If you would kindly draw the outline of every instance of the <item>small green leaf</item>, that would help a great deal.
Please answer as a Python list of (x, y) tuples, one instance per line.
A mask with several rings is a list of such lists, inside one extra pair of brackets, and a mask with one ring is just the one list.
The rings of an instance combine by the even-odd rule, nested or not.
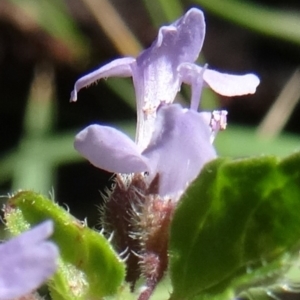
[[(61, 267), (66, 269), (61, 271), (67, 275), (64, 279), (61, 274), (54, 276), (54, 281), (51, 285), (54, 295), (63, 294), (66, 290), (65, 281), (72, 277), (80, 280), (74, 285), (83, 284), (82, 288), (86, 290), (86, 294), (76, 298), (70, 299), (101, 299), (103, 296), (115, 294), (125, 278), (125, 268), (124, 264), (118, 257), (105, 237), (101, 234), (88, 228), (85, 224), (72, 217), (68, 212), (50, 200), (41, 195), (28, 191), (22, 191), (11, 197), (5, 210), (6, 212), (5, 216), (9, 227), (15, 227), (19, 229), (20, 225), (13, 226), (12, 221), (18, 219), (13, 217), (14, 209), (19, 216), (18, 220), (20, 220), (20, 212), (25, 221), (32, 226), (46, 219), (52, 219), (55, 225), (55, 230), (52, 239), (59, 245), (62, 262)], [(66, 271), (76, 272), (75, 276), (68, 275)], [(84, 286), (83, 282), (87, 282), (87, 287)], [(62, 299), (68, 299), (71, 297), (62, 297)], [(75, 290), (74, 286), (69, 286)], [(59, 299), (59, 297), (54, 298)]]
[(215, 299), (224, 293), (229, 297), (248, 286), (257, 285), (271, 281), (282, 275), (299, 249), (300, 235), (300, 152), (281, 161), (274, 157), (263, 157), (237, 160), (219, 159), (207, 164), (195, 182), (190, 186), (176, 210), (171, 227), (170, 248), (170, 261), (171, 277), (174, 289), (171, 299), (191, 299), (197, 295), (197, 299)]

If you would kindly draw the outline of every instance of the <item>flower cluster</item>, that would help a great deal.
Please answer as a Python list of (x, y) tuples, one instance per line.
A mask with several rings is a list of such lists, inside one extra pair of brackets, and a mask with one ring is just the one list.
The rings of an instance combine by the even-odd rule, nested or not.
[[(85, 129), (76, 136), (75, 148), (94, 165), (98, 168), (117, 173), (127, 173), (148, 172), (150, 182), (158, 173), (160, 176), (160, 194), (164, 195), (177, 193), (185, 189), (187, 184), (193, 180), (199, 173), (204, 163), (214, 158), (216, 154), (211, 144), (211, 134), (215, 135), (219, 125), (211, 126), (211, 114), (206, 112), (197, 112), (199, 105), (202, 88), (207, 85), (221, 95), (232, 96), (254, 93), (260, 81), (253, 73), (241, 76), (225, 74), (194, 64), (201, 50), (205, 34), (205, 25), (203, 13), (196, 8), (192, 8), (181, 18), (169, 26), (164, 26), (160, 28), (157, 38), (151, 46), (140, 54), (136, 59), (129, 57), (117, 59), (78, 80), (71, 95), (71, 101), (76, 101), (78, 90), (100, 79), (115, 76), (123, 77), (132, 76), (136, 93), (137, 111), (137, 120), (136, 143), (132, 142), (127, 136), (113, 128), (94, 124)], [(176, 95), (180, 89), (182, 82), (191, 86), (191, 100), (190, 109), (185, 109), (178, 105), (172, 105)], [(225, 113), (221, 111), (222, 120), (224, 124)]]
[(0, 245), (0, 300), (12, 300), (27, 295), (35, 290), (47, 279), (55, 272), (57, 266), (56, 261), (58, 257), (58, 249), (53, 243), (45, 240), (53, 233), (53, 224), (50, 220), (45, 222), (26, 232)]
[[(116, 174), (114, 188), (109, 193), (103, 212), (103, 225), (107, 231), (114, 231), (113, 241), (117, 250), (122, 253), (126, 249), (130, 254), (127, 260), (127, 280), (133, 288), (135, 283), (142, 274), (146, 282), (139, 299), (144, 300), (148, 299), (156, 285), (163, 276), (168, 264), (168, 249), (169, 227), (176, 204), (187, 187), (199, 174), (204, 164), (217, 157), (212, 142), (218, 131), (226, 128), (226, 111), (198, 112), (202, 89), (208, 86), (221, 95), (234, 96), (254, 93), (260, 80), (253, 74), (239, 75), (224, 74), (195, 64), (203, 44), (205, 33), (205, 23), (202, 11), (192, 7), (186, 14), (171, 25), (161, 27), (154, 43), (136, 58), (127, 57), (115, 60), (78, 80), (71, 95), (71, 101), (76, 101), (78, 90), (102, 78), (117, 76), (123, 77), (132, 76), (136, 94), (137, 120), (136, 138), (134, 142), (127, 136), (114, 128), (96, 124), (91, 125), (81, 131), (75, 138), (75, 148), (96, 167)], [(183, 83), (191, 86), (190, 108), (185, 108), (173, 102)]]

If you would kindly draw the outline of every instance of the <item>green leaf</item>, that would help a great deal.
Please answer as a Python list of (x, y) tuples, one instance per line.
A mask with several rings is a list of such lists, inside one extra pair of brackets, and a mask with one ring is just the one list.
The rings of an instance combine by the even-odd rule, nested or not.
[[(52, 219), (55, 225), (55, 229), (52, 239), (60, 247), (61, 263), (60, 273), (55, 275), (51, 286), (53, 295), (66, 295), (62, 299), (101, 299), (103, 296), (115, 294), (125, 278), (125, 266), (116, 253), (114, 252), (106, 238), (101, 234), (88, 228), (85, 224), (79, 221), (72, 216), (65, 210), (50, 200), (39, 194), (29, 191), (22, 191), (11, 197), (5, 210), (5, 217), (9, 228), (12, 228), (15, 233), (24, 223), (23, 219), (32, 226), (47, 219)], [(84, 290), (84, 296), (78, 292), (71, 296), (66, 294), (68, 290), (75, 290), (76, 288)], [(54, 299), (61, 299), (58, 296)], [(79, 297), (74, 297), (79, 293)]]
[(195, 296), (199, 299), (217, 299), (218, 296), (231, 297), (248, 286), (271, 282), (282, 275), (299, 249), (300, 233), (300, 152), (281, 161), (274, 157), (262, 157), (236, 160), (218, 159), (206, 165), (200, 175), (187, 191), (176, 210), (171, 227), (170, 248), (170, 262), (171, 278), (174, 290), (171, 299), (189, 299)]

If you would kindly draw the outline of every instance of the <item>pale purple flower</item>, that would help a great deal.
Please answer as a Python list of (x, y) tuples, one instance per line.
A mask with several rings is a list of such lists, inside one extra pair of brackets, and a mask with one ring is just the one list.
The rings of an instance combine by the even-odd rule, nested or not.
[(0, 245), (0, 300), (9, 300), (20, 297), (29, 293), (36, 289), (56, 271), (56, 261), (58, 257), (58, 250), (54, 243), (45, 240), (53, 233), (53, 225), (52, 221), (45, 221), (45, 222)]
[(161, 196), (178, 194), (186, 188), (187, 184), (197, 176), (200, 171), (202, 166), (208, 161), (216, 157), (216, 153), (210, 142), (211, 132), (209, 125), (206, 121), (206, 114), (197, 112), (193, 110), (182, 109), (177, 103), (172, 105), (163, 105), (158, 110), (155, 122), (155, 126), (151, 141), (145, 150), (141, 152), (136, 144), (127, 136), (121, 132), (111, 127), (96, 125), (89, 126), (80, 132), (76, 137), (75, 144), (75, 148), (94, 165), (98, 168), (112, 172), (121, 173), (128, 173), (149, 172), (147, 179), (150, 183), (157, 173), (160, 177), (159, 193)]
[[(181, 193), (198, 174), (205, 163), (217, 156), (211, 143), (217, 131), (226, 125), (226, 112), (202, 113), (197, 112), (203, 87), (208, 85), (219, 94), (227, 96), (234, 96), (254, 93), (260, 80), (253, 74), (240, 75), (232, 75), (220, 73), (194, 64), (199, 54), (203, 44), (205, 33), (205, 25), (203, 13), (198, 9), (192, 8), (182, 17), (171, 25), (161, 27), (157, 38), (151, 46), (140, 54), (136, 59), (128, 57), (115, 60), (78, 80), (71, 95), (71, 101), (77, 101), (77, 92), (82, 88), (102, 78), (114, 76), (125, 77), (132, 76), (136, 93), (137, 111), (137, 120), (136, 143), (130, 140), (127, 136), (113, 128), (99, 125), (91, 125), (77, 135), (75, 143), (75, 148), (94, 165), (107, 171), (119, 173), (126, 173), (149, 172), (149, 182), (158, 174), (160, 179), (159, 192), (161, 196)], [(190, 109), (184, 109), (180, 106), (172, 104), (183, 82), (191, 86), (191, 102)]]

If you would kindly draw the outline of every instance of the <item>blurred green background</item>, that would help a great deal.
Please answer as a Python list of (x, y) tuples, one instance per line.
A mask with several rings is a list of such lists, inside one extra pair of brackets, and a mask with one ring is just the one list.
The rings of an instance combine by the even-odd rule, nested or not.
[[(91, 123), (112, 124), (134, 136), (135, 122), (135, 107), (134, 92), (130, 79), (108, 79), (81, 91), (78, 103), (69, 103), (69, 96), (75, 81), (78, 77), (120, 56), (135, 56), (144, 48), (149, 47), (155, 38), (160, 25), (172, 22), (193, 5), (204, 10), (206, 19), (207, 33), (200, 61), (208, 63), (210, 68), (237, 74), (253, 72), (260, 77), (261, 83), (255, 95), (243, 97), (229, 98), (220, 97), (207, 90), (203, 93), (202, 106), (206, 109), (221, 107), (229, 110), (228, 129), (220, 134), (215, 142), (219, 155), (239, 157), (266, 154), (286, 155), (300, 149), (300, 107), (297, 103), (300, 95), (300, 2), (295, 0), (278, 1), (258, 0), (200, 0), (194, 1), (152, 0), (0, 0), (0, 123), (1, 136), (0, 153), (0, 191), (3, 196), (20, 189), (30, 189), (47, 194), (51, 193), (57, 201), (68, 206), (73, 214), (82, 219), (88, 216), (89, 225), (97, 225), (98, 213), (96, 207), (101, 201), (100, 192), (111, 183), (111, 175), (95, 168), (81, 158), (72, 147), (75, 133)], [(182, 88), (182, 95), (188, 105), (189, 88)]]

